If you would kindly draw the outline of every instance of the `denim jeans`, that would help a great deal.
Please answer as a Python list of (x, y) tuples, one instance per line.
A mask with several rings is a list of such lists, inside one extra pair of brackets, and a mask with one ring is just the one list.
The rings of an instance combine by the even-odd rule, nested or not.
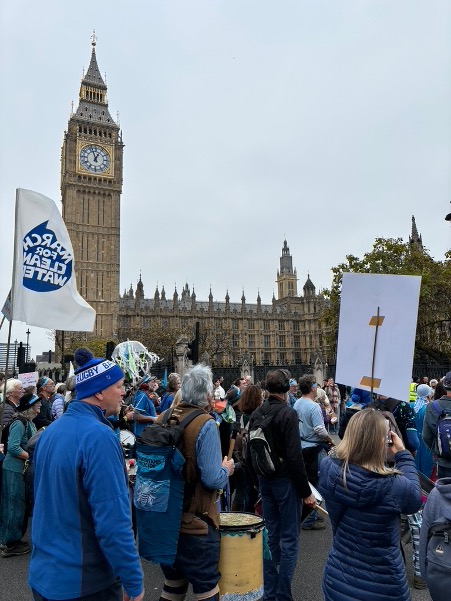
[[(319, 479), (318, 475), (320, 462), (323, 457), (326, 453), (322, 446), (303, 447), (302, 452), (306, 471), (309, 482), (316, 487)], [(309, 513), (309, 515), (302, 524), (302, 528), (310, 528), (318, 518), (318, 512), (314, 510)]]
[(240, 463), (241, 469), (235, 471), (233, 476), (235, 480), (235, 491), (232, 506), (232, 511), (254, 513), (255, 509), (255, 504), (258, 498), (258, 493), (254, 485), (253, 478), (247, 466), (242, 463), (242, 458), (237, 456), (235, 463), (236, 466), (237, 458)]
[[(173, 566), (160, 565), (166, 580), (172, 582), (186, 581), (185, 591), (189, 581), (192, 585), (194, 595), (212, 592), (212, 598), (215, 594), (220, 575), (218, 569), (220, 542), (220, 533), (209, 524), (207, 534), (203, 536), (181, 534), (179, 538), (176, 559)], [(162, 597), (167, 598), (164, 592), (171, 593), (171, 587), (165, 584), (163, 590)]]
[(302, 528), (304, 529), (311, 528), (318, 518), (318, 513), (316, 509), (315, 509), (311, 511), (310, 512), (307, 517), (302, 523)]
[[(121, 582), (118, 580), (109, 587), (93, 594), (75, 598), (65, 601), (122, 601), (123, 597)], [(32, 588), (33, 596), (35, 601), (49, 601), (48, 598), (41, 595), (36, 591)]]
[(268, 534), (268, 542), (271, 555), (271, 559), (264, 559), (264, 601), (292, 601), (291, 583), (296, 565), (299, 545), (301, 502), (297, 495), (292, 481), (287, 478), (268, 479), (260, 478), (260, 489), (262, 497), (263, 513)]

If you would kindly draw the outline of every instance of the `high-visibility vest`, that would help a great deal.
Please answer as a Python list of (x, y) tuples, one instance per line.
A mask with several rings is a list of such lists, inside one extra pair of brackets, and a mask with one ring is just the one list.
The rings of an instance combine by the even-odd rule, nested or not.
[(410, 385), (409, 402), (414, 403), (416, 400), (417, 394), (416, 389), (417, 391), (417, 384), (413, 382)]

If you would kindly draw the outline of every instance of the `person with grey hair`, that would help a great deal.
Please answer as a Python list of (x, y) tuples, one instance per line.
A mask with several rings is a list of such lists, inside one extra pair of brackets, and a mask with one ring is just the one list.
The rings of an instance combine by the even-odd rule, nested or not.
[(435, 389), (438, 383), (438, 380), (436, 379), (431, 379), (429, 383), (429, 385), (435, 392)]
[(196, 410), (203, 409), (205, 413), (198, 415), (183, 430), (183, 446), (186, 462), (184, 467), (185, 485), (182, 520), (178, 543), (176, 558), (172, 566), (161, 565), (165, 578), (160, 601), (182, 601), (185, 597), (190, 582), (192, 586), (195, 600), (212, 601), (219, 601), (219, 589), (218, 584), (220, 576), (218, 569), (220, 544), (219, 523), (219, 514), (217, 506), (218, 491), (224, 488), (229, 477), (234, 472), (234, 463), (225, 456), (221, 463), (221, 452), (218, 431), (214, 419), (209, 415), (213, 393), (212, 371), (205, 365), (197, 364), (183, 375), (181, 386), (182, 402), (173, 409), (172, 416), (179, 422)]
[(212, 373), (210, 368), (204, 365), (199, 364), (186, 372), (182, 379), (181, 386), (182, 397), (187, 404), (203, 408), (210, 407), (213, 392)]
[(11, 421), (15, 414), (19, 405), (20, 399), (24, 392), (23, 385), (21, 381), (15, 378), (11, 378), (7, 380), (6, 384), (5, 401), (3, 409), (2, 427), (4, 427)]

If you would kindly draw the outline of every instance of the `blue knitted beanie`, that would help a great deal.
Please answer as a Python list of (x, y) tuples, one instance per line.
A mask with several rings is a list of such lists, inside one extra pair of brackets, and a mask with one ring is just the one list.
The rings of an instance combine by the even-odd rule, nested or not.
[(94, 358), (90, 351), (84, 348), (80, 348), (75, 351), (74, 356), (75, 361), (78, 367), (75, 371), (75, 388), (77, 401), (79, 400), (90, 397), (114, 384), (123, 378), (123, 372), (117, 364), (109, 360), (102, 358)]

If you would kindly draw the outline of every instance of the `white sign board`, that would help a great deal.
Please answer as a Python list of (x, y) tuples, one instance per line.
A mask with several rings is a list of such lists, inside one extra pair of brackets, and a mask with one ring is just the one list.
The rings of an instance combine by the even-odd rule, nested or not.
[(37, 372), (31, 372), (27, 373), (21, 373), (18, 375), (18, 379), (22, 382), (24, 388), (31, 386), (36, 386), (37, 383), (39, 378), (39, 373)]
[[(344, 273), (342, 283), (336, 374), (335, 378), (338, 383), (370, 390), (373, 383), (373, 392), (403, 400), (408, 400), (411, 380), (421, 277), (397, 275)], [(375, 346), (376, 328), (377, 337)]]

